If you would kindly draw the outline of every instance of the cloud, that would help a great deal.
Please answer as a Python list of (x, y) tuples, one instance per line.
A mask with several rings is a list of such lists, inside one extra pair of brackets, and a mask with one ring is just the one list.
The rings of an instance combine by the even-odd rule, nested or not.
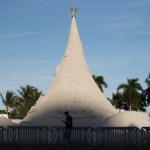
[(0, 35), (0, 38), (8, 38), (19, 37), (30, 36), (40, 34), (46, 33), (54, 30), (55, 29), (51, 30), (47, 30), (43, 31), (31, 32), (17, 33), (5, 35)]

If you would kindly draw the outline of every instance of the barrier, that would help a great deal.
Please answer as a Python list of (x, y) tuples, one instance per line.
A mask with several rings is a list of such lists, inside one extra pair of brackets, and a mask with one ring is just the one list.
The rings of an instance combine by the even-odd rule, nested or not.
[[(88, 127), (74, 127), (71, 134), (71, 139), (75, 145), (121, 145), (142, 146), (149, 146), (150, 144), (150, 127), (143, 127), (139, 129), (135, 127), (100, 127), (96, 128)], [(56, 145), (60, 145), (64, 144), (64, 128), (62, 127), (56, 127), (50, 128), (46, 126), (9, 126), (6, 128), (0, 126), (0, 145), (7, 144), (28, 144), (34, 145), (41, 144), (48, 145), (46, 144)]]

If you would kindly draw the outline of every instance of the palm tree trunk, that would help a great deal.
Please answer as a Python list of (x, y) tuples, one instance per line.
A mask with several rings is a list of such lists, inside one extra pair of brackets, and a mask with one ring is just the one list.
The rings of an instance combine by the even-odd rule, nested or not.
[(5, 110), (8, 115), (8, 105), (6, 105), (6, 110)]

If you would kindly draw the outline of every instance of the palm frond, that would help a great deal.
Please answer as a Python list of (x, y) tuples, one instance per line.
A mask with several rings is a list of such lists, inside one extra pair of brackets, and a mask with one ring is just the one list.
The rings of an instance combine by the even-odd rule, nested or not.
[(0, 96), (3, 104), (5, 105), (5, 103), (6, 103), (4, 98), (2, 94), (0, 92)]

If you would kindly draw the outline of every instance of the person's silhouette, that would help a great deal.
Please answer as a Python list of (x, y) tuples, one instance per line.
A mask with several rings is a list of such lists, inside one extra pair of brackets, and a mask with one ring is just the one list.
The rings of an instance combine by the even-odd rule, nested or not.
[(64, 113), (66, 117), (66, 120), (62, 120), (62, 121), (66, 126), (65, 132), (64, 133), (64, 137), (68, 140), (70, 144), (72, 143), (71, 141), (71, 137), (72, 125), (72, 121), (73, 123), (72, 119), (73, 120), (71, 116), (70, 116), (68, 111), (65, 111)]

